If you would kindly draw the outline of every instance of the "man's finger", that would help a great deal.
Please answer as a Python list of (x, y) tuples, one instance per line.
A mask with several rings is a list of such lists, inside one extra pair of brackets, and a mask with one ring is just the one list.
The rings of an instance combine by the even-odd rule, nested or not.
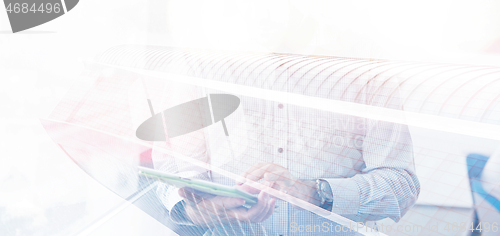
[(237, 207), (239, 208), (229, 209), (231, 210), (226, 210), (226, 214), (228, 221), (232, 222), (235, 221), (242, 221), (247, 220), (247, 215), (248, 213), (246, 208), (242, 207)]
[(178, 193), (181, 197), (186, 198), (187, 198), (187, 196), (185, 192), (187, 191), (183, 188), (179, 188), (181, 189), (178, 189)]
[(284, 169), (278, 169), (268, 172), (264, 173), (264, 179), (267, 181), (272, 182), (276, 182), (280, 181), (284, 184), (288, 186), (294, 185), (293, 184), (294, 181), (295, 183), (295, 178), (290, 174), (288, 170)]
[(269, 210), (270, 206), (270, 199), (269, 194), (265, 193), (264, 193), (260, 201), (265, 201), (265, 208), (255, 217), (254, 222), (261, 222), (265, 219), (264, 218)]
[(265, 174), (269, 172), (274, 172), (284, 168), (280, 166), (273, 164), (266, 164), (264, 165), (259, 165), (254, 167), (256, 168), (251, 168), (241, 176), (244, 178), (242, 180), (249, 179), (253, 181), (258, 181), (261, 179), (263, 179)]
[(268, 210), (264, 215), (263, 213), (263, 217), (260, 220), (260, 222), (262, 222), (268, 219), (274, 212), (275, 208), (276, 200), (275, 198), (271, 198), (269, 201), (268, 206)]
[(236, 185), (235, 187), (240, 190), (251, 194), (256, 194), (260, 193), (261, 190), (257, 189), (258, 188), (253, 187), (247, 183), (246, 183), (242, 185)]
[(227, 197), (215, 197), (215, 198), (210, 200), (220, 209), (232, 209), (240, 207), (244, 205), (245, 204), (245, 200), (239, 198)]
[(268, 204), (269, 199), (269, 195), (265, 192), (263, 191), (259, 193), (258, 198), (258, 203), (248, 210), (248, 218), (252, 219), (266, 212), (267, 210), (266, 208)]
[(241, 174), (240, 178), (236, 180), (237, 185), (238, 184), (241, 184), (246, 182), (246, 177), (247, 179), (249, 175), (255, 171), (260, 169), (269, 164), (267, 163), (258, 163), (256, 164), (255, 164), (250, 167), (245, 171)]
[(275, 209), (276, 198), (269, 198), (267, 202), (266, 208), (264, 210), (257, 218), (255, 222), (262, 222), (268, 219), (273, 213)]
[(200, 201), (199, 200), (201, 197), (195, 194), (191, 189), (185, 188), (180, 188), (178, 191), (178, 193), (180, 196), (186, 200), (194, 202)]

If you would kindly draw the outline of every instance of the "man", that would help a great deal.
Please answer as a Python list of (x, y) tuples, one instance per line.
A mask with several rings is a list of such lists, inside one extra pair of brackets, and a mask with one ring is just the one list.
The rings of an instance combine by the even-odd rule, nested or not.
[[(225, 132), (218, 123), (197, 131), (158, 144), (201, 162), (209, 164), (217, 169), (240, 175), (237, 181), (211, 169), (205, 169), (188, 161), (154, 150), (153, 157), (155, 168), (188, 177), (199, 178), (227, 185), (234, 185), (242, 190), (258, 195), (258, 203), (247, 210), (242, 199), (205, 195), (186, 189), (177, 189), (162, 185), (158, 188), (158, 194), (169, 211), (173, 221), (182, 225), (196, 226), (206, 235), (296, 235), (352, 235), (357, 232), (341, 227), (335, 222), (323, 218), (300, 207), (276, 198), (248, 183), (258, 181), (264, 185), (328, 210), (357, 222), (365, 223), (389, 217), (397, 222), (416, 201), (419, 193), (419, 183), (415, 173), (411, 140), (407, 126), (294, 105), (293, 99), (287, 104), (262, 99), (240, 96), (241, 104), (236, 111), (225, 119), (229, 136), (225, 136)], [(272, 76), (257, 76), (251, 84), (260, 84), (265, 89), (304, 94), (310, 96), (372, 106), (382, 106), (393, 109), (401, 109), (401, 103), (397, 98), (397, 83), (374, 79), (368, 76), (350, 76), (310, 77), (306, 74), (290, 73), (293, 67), (283, 70), (283, 64), (276, 68)], [(334, 66), (325, 65), (321, 73), (335, 74)], [(197, 97), (218, 92), (206, 90)], [(238, 77), (230, 83), (240, 83)]]

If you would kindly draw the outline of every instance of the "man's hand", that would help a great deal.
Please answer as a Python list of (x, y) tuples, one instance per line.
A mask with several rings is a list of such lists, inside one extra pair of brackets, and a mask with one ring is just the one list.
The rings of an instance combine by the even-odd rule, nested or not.
[[(285, 168), (279, 165), (272, 163), (259, 163), (252, 166), (241, 175), (242, 179), (239, 183), (244, 183), (245, 179), (249, 179), (257, 182), (262, 179), (271, 183), (270, 187), (283, 192), (287, 194), (303, 200), (315, 205), (319, 206), (321, 202), (317, 193), (315, 181), (301, 180), (296, 178)], [(296, 209), (303, 209), (295, 205), (294, 205)]]
[[(191, 190), (186, 188), (181, 188), (179, 191), (179, 195), (188, 203), (186, 206), (186, 214), (195, 225), (206, 226), (210, 226), (239, 221), (257, 223), (262, 222), (270, 217), (274, 211), (276, 199), (270, 198), (268, 194), (264, 192), (260, 192), (258, 196), (258, 203), (249, 209), (241, 206), (246, 202), (243, 199), (218, 196), (208, 198), (198, 195)], [(253, 189), (243, 186), (238, 186), (238, 189), (252, 193), (258, 193)]]

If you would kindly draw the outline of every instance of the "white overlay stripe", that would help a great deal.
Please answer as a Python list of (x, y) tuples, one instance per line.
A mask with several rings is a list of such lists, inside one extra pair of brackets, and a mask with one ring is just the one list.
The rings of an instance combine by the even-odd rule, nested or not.
[(223, 91), (228, 93), (251, 97), (304, 107), (360, 117), (377, 120), (402, 124), (434, 130), (496, 140), (500, 140), (500, 126), (496, 125), (452, 118), (393, 109), (343, 101), (321, 98), (286, 92), (269, 90), (255, 87), (187, 76), (183, 75), (163, 72), (123, 67), (105, 64), (107, 66), (149, 76), (192, 85)]

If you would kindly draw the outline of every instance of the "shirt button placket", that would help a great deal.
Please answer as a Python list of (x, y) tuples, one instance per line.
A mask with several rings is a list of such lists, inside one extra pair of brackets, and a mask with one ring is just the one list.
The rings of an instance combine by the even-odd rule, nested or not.
[(276, 127), (278, 127), (277, 131), (276, 129), (277, 135), (276, 139), (277, 143), (277, 148), (274, 150), (277, 152), (276, 157), (276, 161), (275, 163), (282, 166), (286, 168), (288, 167), (287, 152), (287, 138), (288, 134), (287, 132), (288, 128), (287, 115), (287, 110), (284, 104), (280, 103), (278, 105), (277, 103), (276, 118), (276, 123), (277, 121)]
[[(280, 103), (275, 105), (275, 117), (274, 117), (276, 130), (274, 130), (275, 138), (274, 159), (274, 163), (284, 167), (288, 169), (287, 145), (288, 133), (288, 129), (287, 108), (284, 104)], [(277, 230), (278, 235), (286, 235), (288, 231), (288, 205), (284, 202), (278, 202), (280, 213), (282, 220), (285, 219), (285, 221), (276, 222), (275, 226), (276, 225), (280, 225)]]

